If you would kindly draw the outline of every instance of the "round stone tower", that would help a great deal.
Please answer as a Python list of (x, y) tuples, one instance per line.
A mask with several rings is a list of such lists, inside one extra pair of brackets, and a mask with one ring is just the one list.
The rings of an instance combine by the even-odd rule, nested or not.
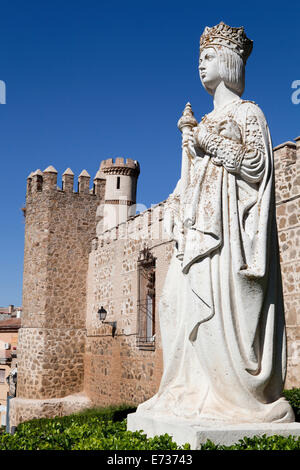
[(138, 162), (128, 158), (126, 161), (122, 158), (116, 158), (115, 163), (112, 158), (102, 161), (99, 171), (106, 181), (104, 203), (103, 231), (107, 230), (120, 224), (127, 221), (129, 217), (135, 215), (137, 181), (140, 171), (139, 164)]

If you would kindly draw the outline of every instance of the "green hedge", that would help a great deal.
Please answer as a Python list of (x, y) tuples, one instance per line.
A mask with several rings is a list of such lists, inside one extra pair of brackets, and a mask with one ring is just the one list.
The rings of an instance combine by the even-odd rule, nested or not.
[[(37, 419), (22, 423), (18, 427), (16, 433), (12, 435), (5, 433), (0, 435), (0, 450), (106, 450), (172, 450), (189, 449), (189, 445), (178, 446), (168, 434), (147, 439), (145, 433), (126, 431), (126, 417), (128, 413), (134, 412), (135, 408), (124, 405), (123, 406), (92, 409), (78, 414), (50, 419)], [(276, 436), (245, 438), (232, 446), (226, 446), (216, 445), (209, 441), (202, 445), (201, 450), (300, 450), (300, 438)], [(300, 389), (285, 390), (284, 395), (293, 407), (296, 417), (300, 422)]]
[(295, 438), (291, 436), (287, 437), (279, 436), (276, 435), (272, 436), (267, 436), (265, 435), (260, 437), (256, 436), (249, 438), (245, 437), (235, 444), (231, 446), (216, 445), (209, 440), (204, 444), (202, 445), (201, 450), (300, 450), (300, 438)]
[(293, 388), (289, 390), (285, 390), (283, 393), (284, 396), (289, 402), (292, 407), (295, 414), (295, 418), (297, 422), (300, 422), (300, 388)]
[(136, 411), (136, 407), (131, 406), (124, 404), (125, 405), (93, 408), (84, 410), (84, 411), (61, 417), (57, 417), (50, 419), (46, 418), (34, 419), (20, 424), (17, 429), (18, 432), (23, 431), (23, 428), (31, 427), (29, 429), (35, 429), (39, 432), (44, 430), (49, 429), (49, 423), (59, 423), (63, 430), (74, 424), (75, 421), (79, 425), (83, 425), (89, 422), (95, 418), (100, 422), (109, 422), (107, 421), (118, 422), (124, 420), (127, 416), (127, 414), (132, 413)]
[[(131, 432), (126, 430), (126, 420), (114, 422), (110, 420), (104, 420), (98, 417), (91, 417), (84, 422), (78, 423), (76, 419), (69, 420), (67, 424), (56, 418), (47, 422), (44, 421), (41, 429), (36, 423), (30, 422), (21, 424), (14, 435), (5, 434), (0, 437), (0, 450), (111, 450), (176, 450), (182, 448), (172, 441), (172, 437), (165, 435), (147, 439), (146, 435), (140, 432)], [(183, 447), (188, 449), (188, 446)]]
[(0, 436), (0, 450), (176, 450), (185, 448), (188, 449), (188, 445), (184, 447), (177, 446), (167, 434), (148, 439), (144, 433), (140, 432), (131, 432), (126, 429), (127, 424), (125, 418), (128, 413), (134, 412), (136, 408), (125, 406), (91, 409), (78, 414), (50, 419), (43, 418), (21, 423), (18, 427), (14, 435), (6, 434)]

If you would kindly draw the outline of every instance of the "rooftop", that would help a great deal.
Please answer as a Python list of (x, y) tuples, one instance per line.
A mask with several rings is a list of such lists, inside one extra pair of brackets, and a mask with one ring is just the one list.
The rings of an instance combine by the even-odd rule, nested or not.
[(19, 329), (21, 326), (21, 318), (15, 318), (17, 317), (10, 318), (6, 318), (2, 320), (0, 316), (0, 332), (1, 330), (14, 329)]

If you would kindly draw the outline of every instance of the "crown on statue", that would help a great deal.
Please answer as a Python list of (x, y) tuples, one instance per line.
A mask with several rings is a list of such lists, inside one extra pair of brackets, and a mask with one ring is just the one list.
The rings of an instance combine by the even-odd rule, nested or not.
[(203, 33), (200, 38), (200, 52), (205, 48), (209, 47), (218, 46), (223, 46), (228, 48), (234, 51), (241, 56), (245, 64), (252, 50), (253, 45), (253, 41), (248, 38), (245, 33), (243, 27), (237, 27), (237, 28), (228, 26), (224, 22), (220, 22), (218, 25), (211, 27), (206, 27)]

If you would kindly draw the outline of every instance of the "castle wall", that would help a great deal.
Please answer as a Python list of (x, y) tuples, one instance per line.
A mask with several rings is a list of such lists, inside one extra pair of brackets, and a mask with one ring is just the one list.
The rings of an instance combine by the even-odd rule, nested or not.
[(57, 188), (55, 169), (29, 177), (26, 204), (26, 212), (22, 326), (19, 337), (18, 362), (18, 396), (28, 399), (34, 399), (62, 397), (82, 390), (85, 340), (86, 284), (88, 256), (96, 229), (96, 212), (100, 201), (104, 194), (104, 189), (96, 194), (90, 194), (86, 189), (90, 179), (84, 175), (79, 182), (79, 192), (73, 192), (73, 185), (66, 185), (64, 191)]
[(291, 142), (284, 143), (274, 149), (275, 171), (276, 205), (276, 209), (282, 278), (283, 286), (286, 322), (287, 330), (288, 362), (286, 388), (296, 387), (300, 387), (300, 145), (300, 139), (298, 138), (295, 143)]
[[(98, 239), (98, 247), (91, 252), (89, 260), (88, 289), (87, 338), (85, 358), (85, 392), (94, 404), (103, 405), (122, 403), (139, 404), (154, 395), (157, 391), (162, 373), (162, 352), (158, 318), (156, 314), (155, 343), (149, 349), (138, 347), (137, 341), (138, 337), (138, 259), (141, 251), (146, 244), (156, 260), (155, 272), (156, 276), (156, 313), (158, 310), (158, 303), (169, 263), (173, 250), (173, 243), (163, 238), (162, 229), (162, 215), (163, 203), (152, 210), (147, 211), (115, 229), (106, 232)], [(102, 324), (97, 314), (98, 309), (102, 306), (109, 312), (105, 321), (117, 321), (116, 337), (112, 338), (112, 326)]]

